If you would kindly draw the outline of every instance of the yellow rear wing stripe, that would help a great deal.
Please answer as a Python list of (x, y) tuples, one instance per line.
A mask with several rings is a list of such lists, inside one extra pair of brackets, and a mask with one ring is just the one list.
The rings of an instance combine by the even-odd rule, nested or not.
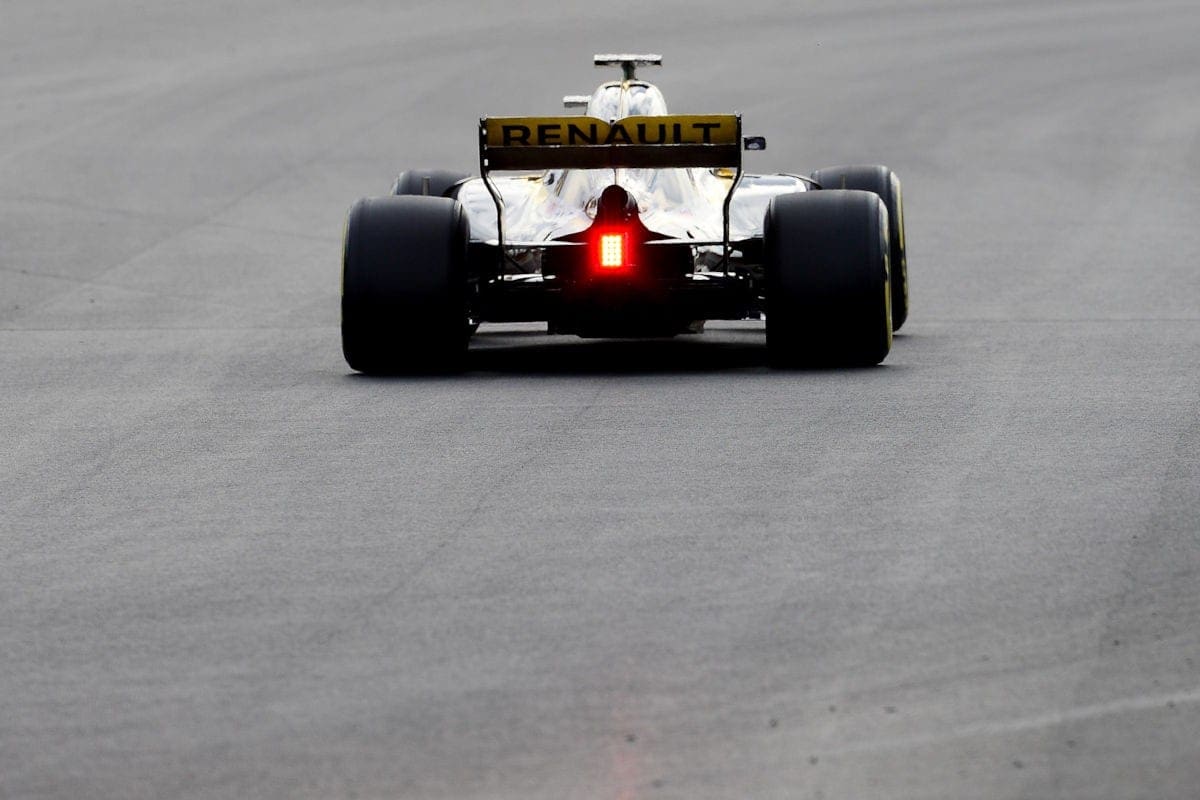
[(628, 116), (611, 123), (591, 117), (493, 117), (480, 119), (481, 159), (486, 170), (536, 170), (560, 168), (594, 168), (741, 167), (740, 115), (720, 115)]

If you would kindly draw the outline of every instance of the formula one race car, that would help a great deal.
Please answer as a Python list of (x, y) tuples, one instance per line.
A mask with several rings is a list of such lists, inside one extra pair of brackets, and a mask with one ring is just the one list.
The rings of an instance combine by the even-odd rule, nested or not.
[(586, 107), (585, 116), (481, 118), (478, 178), (437, 170), (403, 172), (388, 196), (361, 200), (350, 211), (343, 248), (342, 349), (350, 367), (369, 374), (452, 369), (463, 366), (470, 338), (480, 322), (546, 321), (549, 332), (587, 337), (649, 337), (701, 332), (705, 320), (765, 319), (767, 356), (772, 367), (870, 365), (882, 362), (906, 316), (908, 303), (903, 211), (899, 179), (883, 166), (833, 167), (802, 175), (743, 173), (742, 152), (766, 147), (762, 137), (742, 137), (740, 115), (670, 115), (659, 88), (636, 77), (637, 66), (661, 65), (661, 55), (595, 55), (596, 66), (621, 66), (624, 79), (601, 84), (592, 95), (563, 98), (567, 107)]

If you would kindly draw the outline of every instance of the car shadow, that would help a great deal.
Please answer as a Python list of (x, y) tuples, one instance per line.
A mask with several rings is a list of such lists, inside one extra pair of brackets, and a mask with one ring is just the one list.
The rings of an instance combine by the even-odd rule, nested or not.
[(755, 336), (710, 338), (706, 335), (684, 336), (668, 339), (582, 339), (572, 336), (548, 336), (543, 333), (538, 336), (505, 334), (498, 336), (477, 335), (467, 354), (466, 371), (533, 375), (594, 374), (660, 374), (709, 373), (740, 370), (767, 370), (767, 356), (762, 334)]
[(883, 368), (887, 366), (772, 370), (768, 364), (763, 325), (751, 323), (727, 323), (698, 335), (682, 335), (670, 338), (626, 339), (585, 339), (570, 335), (548, 335), (544, 327), (523, 326), (519, 329), (483, 327), (474, 335), (461, 369), (387, 376), (371, 376), (351, 372), (347, 377), (369, 380), (443, 380), (491, 374), (531, 376), (586, 375), (609, 375), (614, 376), (740, 373), (779, 376), (794, 375), (847, 374)]

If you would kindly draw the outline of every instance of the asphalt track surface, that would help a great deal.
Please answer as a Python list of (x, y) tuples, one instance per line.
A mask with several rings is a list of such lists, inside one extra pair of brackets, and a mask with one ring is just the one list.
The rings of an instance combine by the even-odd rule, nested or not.
[[(695, 3), (518, 4), (0, 2), (0, 798), (1196, 798), (1200, 793), (1200, 6), (1193, 2)], [(791, 373), (766, 369), (759, 324), (732, 325), (668, 342), (583, 341), (517, 328), (483, 328), (464, 376), (379, 380), (350, 374), (338, 349), (340, 227), (357, 196), (383, 193), (400, 167), (472, 168), (479, 114), (555, 112), (558, 97), (596, 85), (590, 54), (615, 48), (664, 52), (668, 65), (656, 76), (676, 111), (740, 111), (771, 148), (752, 162), (763, 171), (878, 161), (897, 169), (906, 186), (913, 315), (882, 368)]]

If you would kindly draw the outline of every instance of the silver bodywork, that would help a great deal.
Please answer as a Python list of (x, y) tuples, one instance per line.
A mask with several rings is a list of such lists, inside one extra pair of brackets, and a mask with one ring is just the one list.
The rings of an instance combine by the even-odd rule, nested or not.
[[(722, 206), (734, 177), (731, 171), (694, 168), (662, 169), (558, 169), (536, 174), (494, 176), (490, 179), (503, 198), (505, 241), (547, 242), (584, 231), (593, 223), (598, 198), (605, 188), (617, 183), (637, 200), (641, 222), (648, 228), (665, 238), (706, 242), (721, 241), (723, 234)], [(743, 175), (730, 201), (730, 242), (761, 237), (764, 215), (769, 200), (775, 195), (806, 190), (806, 180), (792, 175)], [(637, 79), (603, 83), (589, 98), (586, 115), (610, 121), (630, 116), (660, 116), (668, 114), (664, 98), (656, 86)], [(496, 205), (482, 179), (473, 178), (461, 185), (457, 195), (469, 217), (472, 241), (494, 243), (498, 240)], [(697, 247), (698, 257), (713, 248)], [(706, 259), (697, 259), (699, 270)]]

